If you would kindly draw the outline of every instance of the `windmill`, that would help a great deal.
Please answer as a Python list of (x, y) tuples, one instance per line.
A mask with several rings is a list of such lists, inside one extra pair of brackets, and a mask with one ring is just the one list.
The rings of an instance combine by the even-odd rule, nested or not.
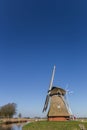
[(45, 102), (43, 110), (44, 113), (47, 109), (49, 104), (49, 108), (47, 116), (49, 121), (56, 121), (69, 120), (71, 115), (69, 108), (69, 106), (67, 102), (65, 97), (66, 93), (66, 91), (60, 87), (53, 86), (53, 82), (54, 78), (55, 70), (56, 67), (54, 66), (51, 79), (48, 91)]

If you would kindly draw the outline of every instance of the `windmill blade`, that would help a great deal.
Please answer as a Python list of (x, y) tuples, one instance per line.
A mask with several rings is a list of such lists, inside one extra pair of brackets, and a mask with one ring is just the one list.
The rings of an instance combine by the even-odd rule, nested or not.
[(67, 84), (65, 88), (66, 92), (66, 94), (73, 94), (73, 91), (70, 91), (69, 88), (69, 84)]
[(69, 91), (69, 94), (73, 94), (74, 92), (73, 91)]
[(72, 112), (70, 106), (69, 107), (67, 96), (65, 96), (65, 100), (68, 107), (68, 109), (71, 115), (72, 115)]
[(43, 110), (43, 112), (46, 111), (47, 107), (48, 107), (49, 99), (49, 95), (47, 95), (46, 98)]
[(52, 88), (52, 86), (54, 78), (55, 70), (56, 67), (55, 64), (52, 72), (52, 75), (49, 87), (49, 92)]
[(69, 113), (72, 114), (71, 110), (67, 101), (68, 100), (64, 100), (66, 99), (61, 95), (61, 97)]
[(50, 93), (51, 88), (52, 90), (53, 79), (54, 81), (55, 68), (55, 64), (52, 72), (52, 75), (49, 87), (48, 93), (46, 97), (45, 104), (44, 105), (43, 112), (46, 111), (49, 103), (49, 99), (50, 95), (49, 97)]
[(69, 84), (67, 83), (65, 89), (67, 93), (69, 90)]

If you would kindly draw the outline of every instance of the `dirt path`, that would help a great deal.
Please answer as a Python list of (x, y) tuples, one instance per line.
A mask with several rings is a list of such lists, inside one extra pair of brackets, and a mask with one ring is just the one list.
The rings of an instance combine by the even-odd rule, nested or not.
[(86, 130), (85, 126), (83, 124), (79, 124), (80, 129), (82, 130)]

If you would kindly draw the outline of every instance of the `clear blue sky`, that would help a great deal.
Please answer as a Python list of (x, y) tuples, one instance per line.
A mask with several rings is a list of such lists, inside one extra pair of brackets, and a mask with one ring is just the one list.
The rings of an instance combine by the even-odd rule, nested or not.
[(68, 84), (70, 91), (74, 91), (73, 95), (68, 95), (69, 100), (70, 104), (73, 114), (81, 116), (87, 116), (87, 101), (86, 103), (87, 95), (87, 0), (59, 0), (61, 1), (55, 0), (21, 0), (0, 0), (0, 106), (1, 106), (10, 102), (13, 102), (17, 103), (18, 112), (21, 112), (23, 116), (31, 116), (29, 117), (38, 116), (43, 116), (47, 113), (42, 114), (43, 107), (51, 76), (51, 72), (54, 64), (56, 65), (56, 71), (53, 85), (60, 86), (65, 89), (67, 84)]

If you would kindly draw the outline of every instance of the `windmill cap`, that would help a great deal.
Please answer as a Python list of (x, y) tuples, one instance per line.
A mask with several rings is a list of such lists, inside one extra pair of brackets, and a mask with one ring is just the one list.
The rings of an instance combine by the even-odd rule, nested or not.
[(60, 87), (53, 86), (51, 90), (50, 89), (50, 94), (53, 95), (60, 93), (60, 94), (65, 95), (66, 93), (66, 91)]

